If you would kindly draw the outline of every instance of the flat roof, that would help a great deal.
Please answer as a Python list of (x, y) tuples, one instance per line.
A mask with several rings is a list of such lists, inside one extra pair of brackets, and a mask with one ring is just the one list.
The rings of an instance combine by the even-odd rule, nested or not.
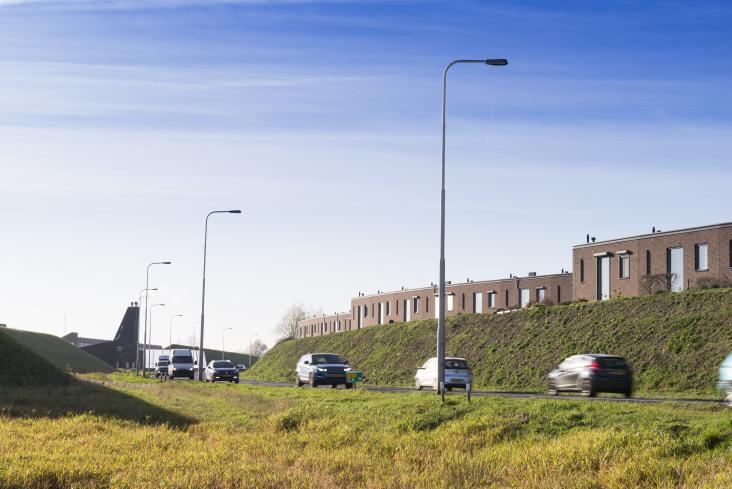
[[(570, 276), (573, 274), (569, 272), (552, 274), (529, 276), (516, 276), (507, 278), (488, 280), (465, 282), (447, 284), (447, 288), (461, 286), (477, 284), (477, 285), (484, 284), (507, 282), (513, 281), (517, 279), (521, 280), (526, 279), (534, 279), (555, 277)], [(379, 293), (353, 297), (352, 300), (355, 300), (374, 297), (378, 297), (386, 295), (430, 290), (440, 287), (436, 284), (433, 286), (415, 288), (406, 288), (402, 290), (386, 291)]]
[(723, 228), (732, 226), (732, 222), (726, 222), (717, 224), (686, 228), (668, 231), (664, 231), (620, 238), (616, 238), (602, 241), (599, 241), (574, 245), (573, 248), (584, 248), (604, 244), (608, 244), (628, 241), (655, 237), (658, 236), (663, 236), (715, 229)]

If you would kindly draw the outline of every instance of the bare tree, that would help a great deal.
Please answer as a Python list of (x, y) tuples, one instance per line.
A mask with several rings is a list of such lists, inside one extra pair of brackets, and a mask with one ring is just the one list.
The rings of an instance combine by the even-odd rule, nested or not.
[(246, 353), (252, 356), (261, 357), (268, 349), (267, 345), (259, 339), (255, 339), (252, 343)]
[(307, 317), (307, 312), (302, 304), (293, 304), (282, 317), (275, 330), (275, 331), (281, 339), (295, 338), (297, 335), (298, 323)]

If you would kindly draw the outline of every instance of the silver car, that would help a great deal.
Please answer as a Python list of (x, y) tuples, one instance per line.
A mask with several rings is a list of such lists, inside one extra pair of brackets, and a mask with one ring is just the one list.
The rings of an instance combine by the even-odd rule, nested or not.
[(239, 371), (229, 360), (214, 360), (209, 363), (205, 370), (205, 382), (211, 382), (228, 381), (230, 382), (239, 383)]
[[(446, 390), (450, 390), (455, 387), (468, 389), (468, 386), (472, 386), (472, 372), (468, 366), (467, 362), (464, 358), (450, 357), (445, 357), (445, 386)], [(438, 391), (437, 358), (433, 357), (426, 361), (423, 366), (418, 368), (415, 377), (415, 386), (417, 390), (427, 387)]]

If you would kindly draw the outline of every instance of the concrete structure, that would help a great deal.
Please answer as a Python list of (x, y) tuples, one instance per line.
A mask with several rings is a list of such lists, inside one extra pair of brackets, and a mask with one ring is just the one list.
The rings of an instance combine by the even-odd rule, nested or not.
[(719, 224), (664, 232), (655, 231), (649, 234), (578, 245), (573, 248), (574, 288), (573, 293), (574, 299), (603, 300), (621, 296), (635, 296), (647, 294), (663, 288), (677, 291), (705, 285), (726, 284), (732, 282), (732, 223)]
[[(447, 316), (469, 313), (493, 313), (521, 308), (539, 302), (558, 304), (575, 300), (606, 300), (614, 297), (650, 294), (660, 289), (675, 291), (704, 286), (732, 286), (732, 222), (663, 232), (654, 229), (648, 234), (596, 242), (587, 235), (587, 243), (573, 247), (573, 272), (541, 276), (513, 277), (497, 280), (448, 284), (446, 288)], [(438, 317), (437, 305), (438, 286), (427, 287), (361, 296), (351, 299), (351, 312), (307, 318), (299, 323), (298, 337), (317, 336), (375, 325)]]

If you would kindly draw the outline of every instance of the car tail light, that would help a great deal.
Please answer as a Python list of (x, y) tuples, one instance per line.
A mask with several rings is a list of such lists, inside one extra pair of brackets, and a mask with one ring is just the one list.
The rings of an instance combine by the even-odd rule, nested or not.
[(599, 369), (601, 368), (599, 363), (598, 360), (593, 360), (589, 367), (591, 369)]

